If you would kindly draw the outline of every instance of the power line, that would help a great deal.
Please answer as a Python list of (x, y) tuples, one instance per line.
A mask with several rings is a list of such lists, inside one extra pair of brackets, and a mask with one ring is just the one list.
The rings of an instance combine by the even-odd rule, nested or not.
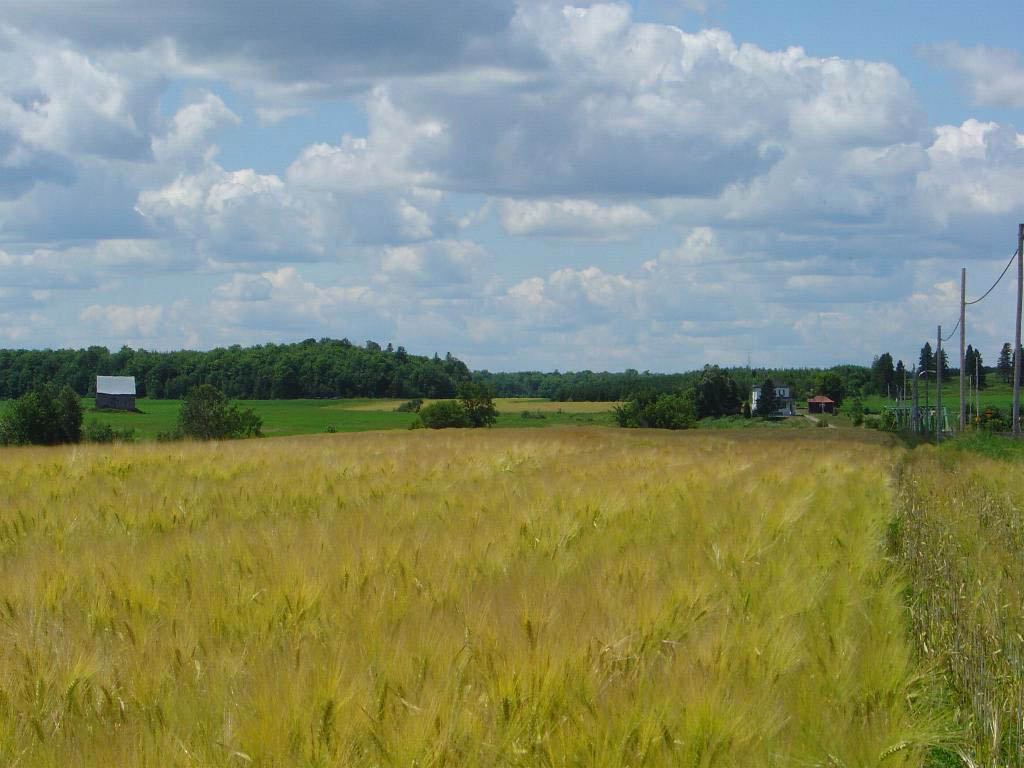
[(1015, 249), (1003, 271), (992, 286), (979, 298), (974, 300), (965, 302), (965, 305), (970, 305), (978, 303), (985, 299), (994, 289), (1005, 275), (1009, 268), (1012, 264), (1014, 259), (1018, 255), (1018, 251)]
[[(1006, 274), (1009, 268), (1018, 254), (1018, 250), (1014, 249), (1006, 266), (993, 285), (980, 297), (972, 301), (968, 301), (964, 302), (965, 306), (979, 303), (987, 297), (995, 288)], [(948, 336), (942, 338), (942, 343), (950, 340), (956, 333), (960, 325), (959, 318)]]

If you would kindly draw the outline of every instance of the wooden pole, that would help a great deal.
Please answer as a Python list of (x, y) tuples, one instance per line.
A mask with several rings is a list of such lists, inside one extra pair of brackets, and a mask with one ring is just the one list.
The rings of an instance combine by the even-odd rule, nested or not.
[(959, 379), (960, 389), (959, 399), (960, 403), (959, 429), (962, 433), (966, 428), (966, 410), (965, 387), (966, 367), (965, 344), (965, 318), (966, 296), (966, 269), (962, 267), (961, 274), (961, 292), (960, 315), (960, 375)]
[(1012, 412), (1013, 428), (1013, 435), (1020, 437), (1020, 396), (1021, 356), (1019, 352), (1021, 345), (1021, 328), (1022, 294), (1024, 290), (1024, 251), (1024, 223), (1019, 224), (1017, 258), (1018, 262), (1017, 279), (1017, 296), (1015, 330), (1013, 400)]
[(941, 423), (942, 403), (941, 399), (943, 370), (942, 361), (942, 351), (941, 347), (942, 339), (942, 335), (941, 324), (937, 328), (936, 365), (936, 399), (935, 422), (935, 433), (936, 445), (941, 441)]
[[(925, 393), (926, 397), (925, 410), (925, 419), (930, 409), (930, 397), (929, 390), (930, 384), (928, 376), (929, 371), (925, 370)], [(927, 430), (922, 430), (923, 432)]]
[(913, 394), (912, 417), (912, 422), (914, 433), (920, 433), (920, 418), (918, 392), (918, 372), (915, 364), (912, 373)]

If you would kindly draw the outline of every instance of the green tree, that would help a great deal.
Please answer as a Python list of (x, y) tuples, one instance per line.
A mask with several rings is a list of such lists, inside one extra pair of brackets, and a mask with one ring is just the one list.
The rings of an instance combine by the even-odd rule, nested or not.
[(458, 390), (460, 403), (465, 411), (471, 427), (489, 427), (497, 421), (497, 411), (493, 401), (493, 393), (489, 386), (482, 382), (469, 380), (461, 383)]
[(216, 388), (208, 384), (203, 384), (190, 391), (186, 397), (180, 410), (178, 426), (184, 436), (203, 440), (236, 438), (257, 436), (261, 434), (262, 420), (250, 409), (240, 410), (237, 406), (231, 405), (226, 396)]
[(685, 392), (655, 394), (649, 391), (638, 394), (623, 404), (614, 408), (614, 412), (617, 423), (623, 427), (671, 429), (676, 430), (689, 428), (697, 419), (693, 389)]
[(894, 378), (894, 370), (892, 357), (890, 353), (886, 352), (875, 358), (872, 364), (872, 385), (875, 391), (881, 395), (888, 395)]
[(845, 390), (843, 379), (839, 374), (833, 371), (823, 371), (816, 374), (812, 381), (812, 386), (813, 394), (817, 395), (819, 394), (827, 396), (835, 402), (837, 406), (841, 404), (844, 398)]
[(999, 355), (996, 368), (1000, 376), (1001, 381), (1006, 384), (1010, 383), (1012, 379), (1013, 369), (1012, 348), (1010, 343), (1006, 342), (1002, 347)]
[(65, 443), (76, 443), (81, 441), (83, 417), (84, 413), (80, 398), (68, 385), (64, 385), (54, 396), (54, 410), (57, 420), (57, 434), (58, 442)]
[(64, 443), (75, 443), (81, 441), (83, 410), (77, 394), (67, 385), (58, 388), (51, 383), (25, 394), (10, 403), (0, 418), (0, 444), (27, 445), (54, 445)]
[(935, 367), (935, 357), (929, 342), (926, 342), (920, 352), (918, 364), (918, 371), (934, 371)]
[(419, 413), (422, 424), (426, 427), (431, 429), (471, 427), (471, 423), (467, 411), (460, 402), (451, 400), (441, 400), (422, 407)]
[(705, 365), (696, 382), (693, 389), (693, 399), (697, 418), (714, 417), (736, 414), (740, 412), (742, 401), (738, 386), (729, 374), (717, 366)]
[(766, 378), (761, 385), (759, 397), (754, 411), (754, 415), (764, 418), (774, 416), (780, 405), (779, 399), (776, 395), (774, 381), (770, 378)]
[(865, 409), (862, 400), (858, 397), (854, 399), (852, 406), (849, 408), (849, 414), (852, 420), (853, 426), (861, 426), (864, 421)]
[(897, 363), (895, 369), (893, 381), (894, 386), (903, 392), (906, 388), (907, 371), (901, 358)]
[(950, 375), (950, 371), (948, 359), (948, 355), (945, 349), (941, 349), (939, 357), (941, 357), (942, 369), (942, 381), (944, 382), (948, 380)]

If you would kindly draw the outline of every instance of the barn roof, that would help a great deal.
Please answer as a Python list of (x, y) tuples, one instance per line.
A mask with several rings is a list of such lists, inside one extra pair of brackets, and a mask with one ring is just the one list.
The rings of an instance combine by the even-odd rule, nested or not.
[(135, 378), (132, 376), (97, 376), (96, 387), (97, 394), (123, 395), (136, 395), (136, 389)]
[(811, 403), (834, 404), (834, 401), (826, 396), (820, 395), (808, 399), (808, 402)]

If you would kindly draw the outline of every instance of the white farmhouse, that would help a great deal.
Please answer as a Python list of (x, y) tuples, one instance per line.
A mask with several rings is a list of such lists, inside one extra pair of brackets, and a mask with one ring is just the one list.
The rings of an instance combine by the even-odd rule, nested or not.
[[(774, 387), (775, 397), (779, 403), (779, 407), (773, 416), (784, 417), (795, 415), (795, 403), (792, 397), (790, 387)], [(761, 387), (757, 386), (752, 389), (750, 402), (752, 412), (756, 411), (758, 402), (761, 394)]]

